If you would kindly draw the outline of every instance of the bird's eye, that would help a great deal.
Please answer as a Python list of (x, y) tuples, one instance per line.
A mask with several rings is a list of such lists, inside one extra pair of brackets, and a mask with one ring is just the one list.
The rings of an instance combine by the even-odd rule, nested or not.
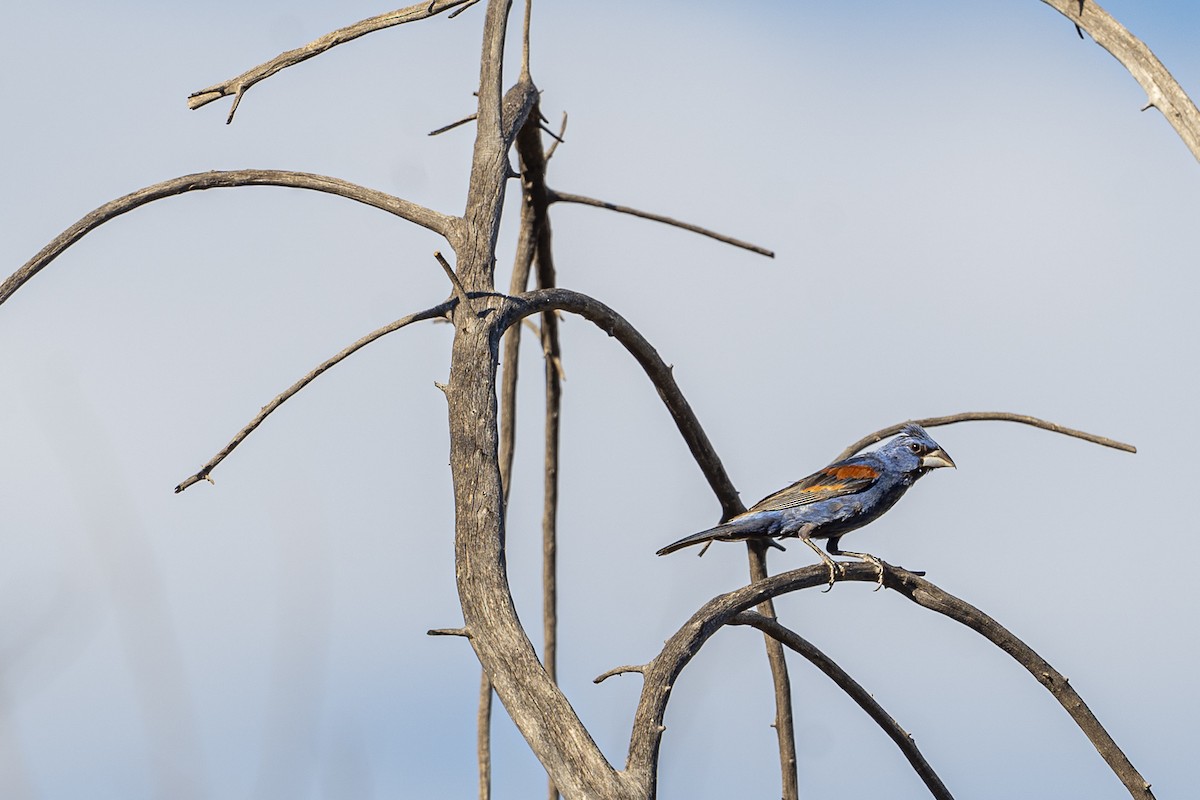
[(922, 446), (919, 442), (914, 442), (909, 444), (909, 449), (915, 454), (920, 454), (922, 450)]

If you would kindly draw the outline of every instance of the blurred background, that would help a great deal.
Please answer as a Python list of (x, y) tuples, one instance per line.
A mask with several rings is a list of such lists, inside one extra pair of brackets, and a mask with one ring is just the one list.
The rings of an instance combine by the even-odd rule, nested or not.
[[(993, 615), (1065, 673), (1162, 799), (1193, 792), (1200, 559), (1193, 505), (1200, 168), (1123, 67), (1050, 8), (1034, 1), (990, 6), (921, 0), (909, 3), (536, 3), (532, 68), (551, 127), (571, 116), (549, 174), (552, 187), (675, 216), (776, 250), (774, 261), (653, 223), (590, 208), (556, 206), (552, 214), (560, 282), (612, 305), (641, 330), (670, 364), (747, 504), (809, 473), (865, 433), (904, 419), (970, 410), (1023, 412), (1137, 444), (1134, 456), (1014, 424), (970, 423), (933, 431), (960, 468), (931, 475), (885, 518), (842, 543), (914, 569)], [(458, 626), (444, 400), (451, 327), (426, 323), (386, 337), (327, 373), (268, 420), (206, 483), (171, 493), (280, 390), (360, 335), (449, 296), (434, 235), (372, 209), (313, 192), (254, 188), (196, 193), (157, 202), (101, 227), (39, 274), (0, 310), (0, 795), (5, 798), (353, 798), (474, 796), (477, 663), (465, 640), (427, 638), (427, 628)], [(139, 187), (194, 171), (259, 167), (333, 174), (455, 214), (463, 210), (474, 127), (426, 137), (427, 132), (473, 112), (483, 8), (374, 34), (284, 72), (250, 90), (227, 127), (228, 99), (191, 113), (186, 95), (386, 7), (366, 2), (116, 2), (7, 3), (0, 66), (1, 259), (6, 276), (90, 209)], [(647, 379), (616, 343), (578, 317), (564, 320), (560, 679), (609, 759), (622, 765), (641, 678), (591, 679), (614, 665), (647, 661), (700, 604), (748, 580), (741, 545), (655, 558), (662, 544), (715, 523), (720, 510)], [(1123, 798), (1125, 791), (1057, 703), (1018, 665), (974, 634), (891, 593), (845, 584), (780, 600), (781, 618), (841, 662), (911, 733), (952, 791), (966, 797)], [(759, 634), (737, 628), (716, 635), (681, 676), (667, 714), (660, 797), (778, 797), (771, 686)], [(808, 663), (792, 659), (802, 792), (806, 797), (926, 797), (923, 787), (885, 735)], [(540, 629), (541, 349), (527, 336), (508, 561), (519, 610), (535, 637)], [(1151, 46), (1186, 89), (1200, 93), (1200, 6), (1179, 2), (1111, 0), (1106, 8)], [(545, 774), (497, 705), (493, 757), (496, 798), (541, 796)], [(770, 556), (774, 571), (814, 562), (801, 545)], [(497, 282), (506, 287), (514, 237), (507, 227)]]

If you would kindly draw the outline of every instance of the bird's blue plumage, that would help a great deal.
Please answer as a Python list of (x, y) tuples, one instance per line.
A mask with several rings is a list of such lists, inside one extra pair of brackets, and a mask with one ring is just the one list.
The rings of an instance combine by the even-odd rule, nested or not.
[(657, 554), (664, 555), (689, 546), (710, 541), (732, 541), (799, 537), (805, 540), (829, 539), (828, 552), (838, 555), (837, 542), (841, 536), (872, 521), (890, 509), (916, 480), (932, 469), (955, 465), (943, 449), (918, 425), (908, 424), (898, 436), (874, 451), (857, 455), (835, 463), (761, 500), (745, 512), (718, 526), (681, 539), (661, 549)]

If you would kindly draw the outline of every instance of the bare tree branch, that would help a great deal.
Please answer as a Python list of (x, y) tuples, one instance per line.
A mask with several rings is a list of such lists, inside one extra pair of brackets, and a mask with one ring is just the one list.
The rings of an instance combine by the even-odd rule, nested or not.
[(479, 800), (490, 800), (491, 794), (491, 767), (490, 728), (492, 708), (493, 688), (491, 681), (485, 672), (481, 670), (481, 674), (477, 718), (477, 757), (479, 772)]
[(275, 186), (320, 191), (344, 197), (382, 210), (417, 224), (443, 236), (453, 245), (458, 241), (462, 221), (400, 198), (339, 179), (314, 174), (275, 170), (237, 170), (207, 172), (182, 176), (143, 188), (102, 205), (65, 230), (0, 285), (0, 305), (32, 277), (90, 231), (112, 219), (153, 201), (193, 191), (244, 186)]
[[(824, 565), (814, 565), (782, 573), (719, 596), (702, 606), (666, 643), (661, 652), (647, 665), (641, 699), (634, 720), (627, 771), (632, 775), (653, 775), (657, 764), (665, 710), (673, 686), (682, 670), (712, 635), (738, 615), (774, 597), (827, 583), (828, 573)], [(1085, 734), (1134, 798), (1153, 800), (1148, 785), (1064, 677), (1031, 648), (982, 611), (953, 596), (912, 572), (884, 563), (884, 585), (920, 605), (943, 614), (975, 630), (1016, 660), (1051, 692)], [(876, 581), (879, 573), (872, 564), (844, 562), (838, 580)]]
[(602, 673), (593, 679), (593, 683), (599, 684), (611, 677), (629, 673), (635, 673), (644, 674), (645, 669), (645, 665), (624, 665), (613, 668)]
[[(646, 787), (615, 772), (565, 697), (547, 674), (517, 616), (506, 571), (503, 491), (500, 482), (496, 387), (498, 345), (503, 326), (495, 325), (496, 312), (508, 308), (513, 301), (489, 300), (489, 307), (470, 315), (457, 315), (447, 391), (451, 469), (454, 484), (456, 581), (464, 622), (473, 632), (471, 644), (512, 719), (559, 789), (568, 797), (645, 798)], [(501, 98), (501, 80), (509, 1), (488, 0), (484, 21), (477, 125), (461, 246), (456, 247), (458, 276), (469, 292), (492, 292), (494, 278), (495, 248), (510, 165), (507, 151), (535, 102), (537, 90), (530, 82), (520, 81)]]
[(724, 243), (769, 257), (774, 258), (774, 252), (745, 241), (723, 235), (709, 229), (676, 220), (672, 218), (575, 194), (553, 191), (549, 192), (551, 202), (566, 202), (602, 208), (662, 223), (696, 233)]
[[(557, 682), (557, 524), (559, 453), (562, 388), (561, 352), (556, 311), (542, 312), (539, 332), (543, 350), (545, 391), (543, 509), (542, 529), (543, 563), (543, 662), (551, 679)], [(557, 281), (552, 249), (552, 237), (545, 180), (546, 164), (540, 133), (540, 112), (536, 101), (516, 139), (516, 148), (521, 162), (524, 202), (533, 212), (529, 219), (535, 239), (535, 260), (538, 288), (543, 289), (555, 286)], [(526, 0), (522, 73), (523, 79), (528, 79), (528, 50), (531, 0)], [(552, 779), (548, 787), (548, 800), (557, 800), (559, 793)]]
[(431, 629), (426, 632), (428, 636), (439, 636), (456, 637), (471, 638), (470, 632), (465, 628), (438, 628), (436, 629)]
[(1015, 422), (1039, 428), (1127, 452), (1136, 453), (1136, 448), (1132, 445), (1067, 427), (1032, 416), (1005, 412), (964, 412), (956, 414), (913, 420), (892, 425), (868, 435), (851, 445), (835, 457), (834, 461), (839, 461), (855, 454), (865, 448), (899, 432), (910, 421), (925, 427), (934, 427), (969, 421), (996, 421)]
[[(797, 800), (799, 795), (797, 768), (798, 764), (795, 735), (792, 693), (789, 673), (781, 642), (776, 638), (764, 631), (764, 642), (774, 690), (776, 710), (775, 725), (780, 761), (782, 800)], [(768, 578), (767, 557), (768, 545), (763, 542), (747, 542), (751, 583)], [(773, 601), (770, 597), (758, 606), (759, 616), (773, 620), (777, 617)]]
[(237, 76), (193, 93), (188, 98), (188, 108), (195, 110), (228, 95), (236, 95), (226, 121), (230, 123), (243, 96), (253, 85), (289, 67), (293, 66), (339, 45), (376, 31), (410, 22), (426, 19), (458, 6), (471, 6), (479, 0), (431, 0), (369, 18), (329, 33), (303, 46), (286, 52)]
[(436, 136), (473, 121), (477, 120), (477, 112), (473, 114), (429, 132), (427, 135), (431, 137)]
[(559, 132), (554, 138), (555, 140), (546, 151), (545, 158), (547, 162), (552, 158), (559, 145), (565, 143), (564, 137), (568, 119), (567, 111), (563, 111)]
[(935, 798), (942, 800), (953, 800), (952, 795), (917, 747), (912, 737), (883, 708), (872, 696), (843, 669), (816, 646), (793, 631), (779, 624), (776, 619), (754, 612), (746, 611), (735, 616), (730, 620), (730, 625), (750, 625), (801, 655), (825, 674), (869, 715), (896, 744)]
[[(512, 473), (515, 450), (517, 396), (516, 392), (519, 373), (519, 349), (522, 326), (516, 325), (505, 331), (503, 339), (503, 354), (501, 360), (503, 367), (500, 395), (498, 456), (505, 520), (507, 525), (507, 510), (512, 484)], [(530, 203), (522, 203), (518, 239), (509, 291), (510, 295), (522, 294), (527, 290), (535, 251), (534, 212)], [(490, 796), (490, 711), (492, 700), (492, 686), (485, 672), (482, 678), (487, 687), (486, 702), (488, 711), (484, 713), (484, 691), (481, 687), (478, 727), (478, 755), (480, 775), (480, 799), (487, 800)]]
[(503, 330), (532, 314), (554, 309), (575, 313), (591, 321), (622, 344), (641, 365), (663, 401), (722, 507), (722, 520), (728, 519), (745, 510), (721, 462), (689, 404), (673, 378), (673, 368), (666, 365), (656, 351), (632, 325), (606, 305), (586, 295), (561, 288), (534, 291), (513, 299), (501, 310), (493, 324), (497, 330)]
[(201, 480), (211, 480), (210, 472), (239, 445), (271, 414), (289, 399), (327, 370), (367, 345), (384, 336), (415, 322), (445, 316), (453, 307), (456, 301), (448, 301), (431, 308), (403, 317), (362, 337), (332, 357), (323, 362), (262, 408), (258, 414), (230, 440), (228, 444), (203, 466), (199, 471), (176, 486), (174, 492), (179, 493)]
[(435, 251), (434, 256), (445, 273), (451, 284), (453, 293), (464, 313), (470, 312), (470, 301), (458, 277), (454, 271), (440, 251)]
[(1154, 107), (1160, 111), (1196, 159), (1200, 161), (1200, 111), (1165, 67), (1145, 44), (1131, 33), (1092, 0), (1042, 0), (1092, 36), (1095, 41), (1112, 55), (1126, 68), (1147, 94), (1148, 103), (1142, 110)]

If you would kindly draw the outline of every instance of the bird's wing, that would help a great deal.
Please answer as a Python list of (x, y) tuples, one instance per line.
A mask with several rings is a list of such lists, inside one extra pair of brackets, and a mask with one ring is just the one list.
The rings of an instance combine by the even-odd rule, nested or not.
[(874, 483), (880, 476), (880, 470), (865, 463), (851, 461), (833, 464), (762, 499), (748, 510), (746, 514), (768, 511), (777, 511), (810, 504), (815, 502), (862, 491)]

